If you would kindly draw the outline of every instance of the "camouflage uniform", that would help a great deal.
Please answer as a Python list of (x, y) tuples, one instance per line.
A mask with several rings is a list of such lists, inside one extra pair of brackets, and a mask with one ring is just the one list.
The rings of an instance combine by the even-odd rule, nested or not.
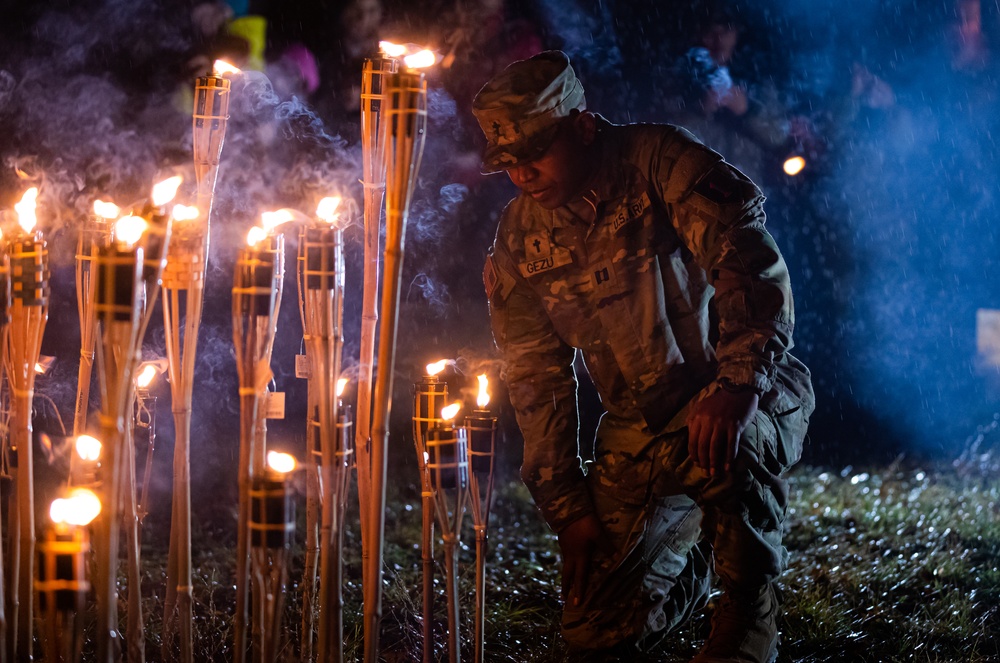
[[(564, 612), (564, 635), (572, 646), (593, 649), (625, 643), (642, 645), (687, 618), (706, 593), (710, 546), (696, 543), (700, 531), (714, 548), (716, 570), (725, 582), (750, 585), (773, 580), (786, 565), (780, 534), (788, 495), (782, 472), (798, 460), (813, 400), (808, 370), (787, 351), (792, 347), (793, 307), (786, 265), (764, 225), (763, 196), (751, 181), (684, 130), (668, 125), (613, 125), (598, 116), (600, 166), (583, 198), (550, 212), (523, 194), (506, 207), (484, 273), (495, 339), (504, 356), (510, 394), (525, 441), (522, 476), (548, 524), (557, 532), (589, 513), (597, 514), (618, 551), (611, 558), (596, 557), (584, 603)], [(760, 395), (759, 412), (743, 436), (731, 471), (713, 478), (688, 459), (686, 416), (690, 404), (720, 388), (721, 383), (753, 389)], [(579, 348), (607, 412), (599, 428), (593, 471), (584, 473), (578, 451), (577, 383), (572, 365)]]

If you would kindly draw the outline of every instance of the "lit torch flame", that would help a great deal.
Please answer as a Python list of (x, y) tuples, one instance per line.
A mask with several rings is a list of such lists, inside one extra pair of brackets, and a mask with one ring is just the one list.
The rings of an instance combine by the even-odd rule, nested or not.
[(459, 400), (450, 405), (443, 407), (441, 411), (441, 419), (445, 421), (450, 421), (456, 417), (463, 404)]
[(424, 49), (415, 53), (405, 56), (403, 60), (406, 67), (412, 69), (426, 68), (434, 65), (437, 60), (435, 53), (427, 49)]
[(166, 205), (175, 198), (178, 189), (183, 179), (181, 175), (171, 177), (156, 184), (152, 190), (152, 197), (153, 205), (158, 208)]
[(141, 217), (133, 216), (129, 215), (121, 218), (114, 224), (114, 233), (116, 240), (130, 248), (134, 246), (140, 240), (142, 235), (148, 227), (148, 223)]
[(482, 374), (477, 377), (479, 388), (477, 398), (477, 406), (481, 409), (485, 409), (490, 400), (490, 396), (488, 392), (488, 378), (486, 374)]
[(406, 54), (407, 50), (406, 46), (383, 40), (379, 42), (379, 49), (388, 56), (394, 58), (400, 57)]
[(279, 226), (283, 224), (295, 220), (295, 215), (290, 209), (281, 209), (273, 212), (263, 212), (261, 215), (261, 225), (266, 232), (271, 232)]
[(223, 60), (219, 59), (214, 62), (213, 67), (213, 75), (217, 77), (222, 77), (227, 74), (237, 74), (242, 73), (240, 69), (233, 65)]
[(349, 381), (349, 378), (338, 378), (336, 386), (336, 395), (339, 399), (343, 394)]
[(77, 437), (75, 444), (75, 450), (78, 456), (85, 461), (96, 462), (100, 457), (102, 450), (102, 443), (94, 437), (87, 435), (81, 435)]
[(59, 498), (53, 501), (50, 508), (50, 516), (53, 522), (59, 524), (73, 525), (83, 527), (88, 525), (101, 513), (101, 503), (98, 497), (92, 491), (83, 488), (73, 489), (68, 498)]
[(282, 474), (286, 474), (293, 471), (296, 466), (296, 460), (291, 454), (270, 451), (267, 455), (267, 463), (269, 468), (274, 471)]
[(783, 167), (785, 173), (790, 176), (794, 176), (800, 173), (805, 168), (806, 162), (802, 156), (794, 156), (789, 158), (784, 162)]
[(258, 226), (254, 226), (248, 231), (247, 238), (247, 243), (250, 248), (256, 247), (259, 243), (267, 238), (268, 234), (266, 230)]
[(197, 207), (180, 204), (176, 204), (173, 208), (171, 213), (174, 220), (179, 221), (187, 221), (197, 219), (199, 214), (199, 211)]
[(136, 379), (137, 386), (142, 389), (147, 389), (157, 374), (157, 368), (152, 364), (146, 364), (145, 366)]
[(113, 203), (104, 201), (97, 199), (93, 205), (94, 214), (106, 220), (109, 220), (118, 218), (120, 214), (120, 208)]
[(38, 187), (30, 187), (23, 195), (21, 199), (14, 207), (18, 215), (19, 219), (18, 223), (25, 233), (32, 233), (37, 222), (36, 212), (38, 191)]
[(448, 360), (443, 359), (436, 362), (431, 363), (426, 366), (426, 374), (429, 376), (435, 376), (442, 372), (446, 366)]
[(323, 198), (319, 203), (316, 210), (316, 214), (318, 218), (330, 224), (336, 223), (339, 218), (339, 213), (338, 209), (341, 202), (341, 197), (337, 196)]

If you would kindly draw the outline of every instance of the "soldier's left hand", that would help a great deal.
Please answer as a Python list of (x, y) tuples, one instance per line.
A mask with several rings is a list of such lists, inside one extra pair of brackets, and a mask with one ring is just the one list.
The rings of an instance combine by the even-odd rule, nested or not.
[(752, 391), (732, 392), (721, 389), (698, 402), (692, 408), (687, 419), (689, 438), (689, 454), (694, 463), (714, 475), (722, 471), (728, 471), (737, 452), (740, 436), (753, 419), (758, 409), (758, 395)]

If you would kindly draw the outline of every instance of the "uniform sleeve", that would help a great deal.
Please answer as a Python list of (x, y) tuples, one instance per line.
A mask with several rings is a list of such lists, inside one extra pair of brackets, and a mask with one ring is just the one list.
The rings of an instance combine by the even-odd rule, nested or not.
[(710, 284), (715, 288), (715, 302), (719, 317), (719, 339), (716, 350), (719, 366), (717, 378), (750, 387), (760, 395), (772, 389), (775, 378), (775, 362), (792, 347), (793, 303), (787, 267), (773, 239), (765, 228), (764, 198), (757, 186), (717, 154), (682, 133), (680, 137), (662, 144), (660, 154), (650, 162), (653, 181), (670, 212), (676, 231), (708, 276)]
[(524, 438), (524, 459), (521, 476), (550, 527), (557, 532), (593, 510), (585, 484), (578, 447), (577, 381), (573, 367), (575, 351), (557, 335), (539, 298), (519, 273), (510, 254), (499, 237), (487, 261), (484, 278), (490, 302), (491, 323), (495, 340), (504, 358), (507, 385), (518, 423)]

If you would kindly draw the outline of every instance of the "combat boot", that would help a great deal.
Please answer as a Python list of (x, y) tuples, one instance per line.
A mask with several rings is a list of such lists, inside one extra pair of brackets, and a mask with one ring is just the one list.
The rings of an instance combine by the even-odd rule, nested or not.
[(777, 658), (778, 632), (778, 620), (781, 602), (780, 591), (772, 581), (755, 591), (747, 591), (742, 588), (727, 589), (720, 599), (711, 619), (711, 633), (701, 651), (690, 663), (773, 663)]

